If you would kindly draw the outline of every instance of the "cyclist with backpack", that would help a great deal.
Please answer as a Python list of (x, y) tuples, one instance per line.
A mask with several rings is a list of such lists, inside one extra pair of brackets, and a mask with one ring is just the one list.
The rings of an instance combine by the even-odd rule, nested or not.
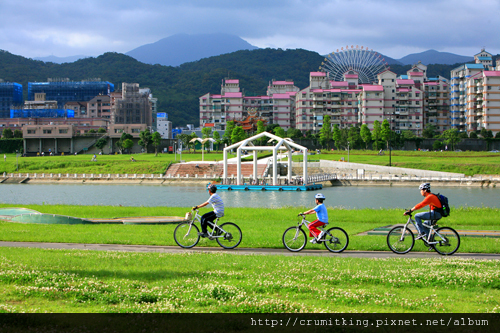
[[(316, 207), (313, 208), (303, 213), (304, 215), (316, 213), (317, 219), (309, 224), (308, 228), (310, 232), (309, 237), (313, 237), (317, 236), (318, 241), (319, 239), (320, 241), (324, 234), (324, 231), (321, 231), (317, 228), (322, 226), (328, 224), (328, 213), (326, 208), (323, 202), (326, 198), (322, 193), (317, 193), (315, 196)], [(314, 237), (310, 242), (314, 244), (318, 243)]]
[(424, 237), (427, 238), (428, 236), (428, 228), (424, 227), (421, 220), (429, 221), (430, 220), (438, 220), (444, 215), (443, 210), (443, 206), (438, 196), (432, 193), (431, 194), (430, 183), (422, 183), (419, 188), (421, 195), (425, 197), (423, 201), (416, 205), (412, 208), (404, 213), (404, 215), (407, 215), (426, 206), (430, 206), (430, 211), (418, 213), (414, 215), (417, 227), (419, 234), (416, 238), (416, 240), (420, 239)]

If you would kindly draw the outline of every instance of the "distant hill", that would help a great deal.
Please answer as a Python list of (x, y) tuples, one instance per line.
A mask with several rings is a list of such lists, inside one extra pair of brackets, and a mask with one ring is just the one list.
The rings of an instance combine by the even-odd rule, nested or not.
[(58, 64), (75, 62), (76, 61), (81, 59), (88, 58), (88, 56), (80, 55), (64, 57), (59, 57), (51, 55), (52, 56), (42, 57), (37, 57), (33, 59), (35, 60), (39, 60), (45, 62), (50, 62)]
[[(0, 50), (0, 78), (8, 82), (17, 82), (23, 85), (24, 98), (27, 99), (27, 82), (43, 82), (50, 78), (68, 78), (75, 81), (96, 77), (113, 83), (116, 89), (121, 89), (121, 82), (138, 82), (142, 88), (151, 88), (154, 97), (158, 98), (158, 112), (167, 112), (174, 126), (199, 123), (199, 97), (207, 93), (220, 94), (222, 80), (229, 77), (240, 80), (240, 86), (247, 96), (264, 95), (270, 80), (293, 80), (296, 86), (303, 90), (309, 83), (309, 73), (318, 69), (324, 57), (315, 52), (299, 49), (293, 50), (269, 49), (244, 50), (203, 59), (183, 64), (177, 67), (145, 64), (129, 56), (118, 53), (106, 53), (96, 58), (90, 57), (70, 63), (59, 64), (30, 59)], [(452, 65), (428, 65), (428, 76), (433, 77), (439, 75), (449, 78), (451, 70), (461, 64)], [(411, 65), (391, 65), (391, 70), (398, 75), (405, 74)]]
[(126, 53), (128, 55), (144, 63), (151, 64), (159, 64), (167, 66), (178, 66), (184, 63), (189, 62), (196, 61), (201, 59), (242, 50), (253, 50), (257, 48), (239, 37), (234, 35), (219, 33), (215, 34), (199, 34), (195, 35), (181, 34), (177, 34), (160, 40), (154, 43), (141, 46)]
[(452, 65), (458, 63), (465, 63), (469, 62), (474, 61), (474, 57), (457, 55), (452, 53), (445, 52), (441, 52), (434, 50), (430, 50), (419, 53), (411, 54), (397, 60), (401, 63), (405, 65), (411, 65), (416, 64), (419, 60), (423, 65), (436, 64)]

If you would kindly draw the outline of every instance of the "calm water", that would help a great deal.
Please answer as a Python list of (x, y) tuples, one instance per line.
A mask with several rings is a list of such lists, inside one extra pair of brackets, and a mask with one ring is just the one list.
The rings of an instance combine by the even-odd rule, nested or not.
[[(204, 202), (208, 197), (206, 190), (201, 186), (169, 186), (147, 185), (124, 185), (56, 184), (52, 185), (44, 184), (1, 184), (0, 189), (0, 203), (15, 204), (21, 206), (28, 204), (63, 204), (88, 205), (155, 206), (187, 207)], [(411, 187), (327, 187), (320, 191), (327, 197), (326, 206), (352, 208), (407, 208), (422, 200), (417, 186)], [(219, 192), (228, 207), (265, 207), (269, 208), (287, 206), (313, 206), (315, 192), (279, 192), (270, 191), (264, 192), (224, 191)], [(451, 206), (500, 207), (500, 189), (490, 188), (445, 187), (432, 189), (435, 193), (440, 192), (448, 196)]]

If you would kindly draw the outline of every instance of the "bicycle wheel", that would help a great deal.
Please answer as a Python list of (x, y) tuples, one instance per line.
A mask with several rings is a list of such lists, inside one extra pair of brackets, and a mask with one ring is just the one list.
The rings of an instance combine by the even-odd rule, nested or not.
[(199, 241), (200, 237), (198, 234), (199, 230), (197, 226), (190, 222), (186, 221), (181, 223), (175, 228), (174, 233), (174, 238), (176, 242), (180, 247), (185, 248), (191, 248), (195, 246)]
[(339, 253), (345, 250), (348, 246), (349, 240), (347, 233), (341, 228), (337, 227), (334, 227), (327, 230), (324, 239), (324, 244), (326, 248), (330, 251), (335, 253)]
[(390, 230), (387, 236), (387, 245), (394, 253), (399, 254), (404, 254), (409, 252), (413, 247), (415, 243), (414, 236), (412, 230), (406, 229), (404, 235), (403, 233), (404, 227), (398, 226)]
[(283, 233), (282, 240), (285, 247), (287, 249), (290, 251), (295, 252), (301, 251), (306, 245), (307, 239), (305, 232), (299, 227), (290, 227)]
[(460, 237), (458, 233), (453, 229), (449, 227), (442, 227), (437, 229), (431, 237), (431, 242), (439, 242), (431, 245), (436, 251), (442, 255), (451, 255), (457, 251), (460, 245)]
[(236, 247), (241, 243), (242, 237), (242, 233), (239, 227), (235, 224), (231, 222), (226, 222), (219, 226), (218, 227), (217, 233), (224, 237), (217, 237), (216, 240), (220, 246), (226, 249), (232, 249)]

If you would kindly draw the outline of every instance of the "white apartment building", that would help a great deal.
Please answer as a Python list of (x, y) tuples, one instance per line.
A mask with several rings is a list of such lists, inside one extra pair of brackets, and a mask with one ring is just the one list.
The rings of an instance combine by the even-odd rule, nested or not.
[(331, 119), (331, 124), (338, 124), (340, 128), (354, 126), (358, 124), (358, 114), (359, 110), (358, 105), (358, 98), (362, 90), (358, 86), (358, 79), (356, 73), (349, 73), (344, 76), (344, 81), (340, 82), (330, 81), (325, 72), (310, 72), (310, 85), (296, 94), (295, 103), (295, 128), (305, 132), (309, 130), (317, 132), (322, 128), (324, 116), (329, 115)]
[(466, 109), (466, 129), (468, 133), (478, 131), (482, 129), (491, 130), (494, 135), (500, 131), (500, 71), (484, 71), (471, 77), (467, 86)]
[(172, 137), (172, 124), (173, 123), (168, 120), (168, 114), (166, 113), (157, 113), (157, 132), (161, 134), (162, 139), (171, 139)]
[(299, 88), (295, 86), (292, 81), (273, 81), (269, 84), (266, 96), (245, 96), (240, 89), (239, 80), (235, 79), (225, 79), (221, 87), (221, 94), (215, 94), (207, 93), (199, 98), (200, 112), (200, 127), (212, 127), (216, 130), (225, 130), (227, 121), (244, 121), (249, 115), (254, 115), (267, 121), (267, 124), (276, 124), (285, 129), (293, 127), (295, 116), (295, 106), (294, 101), (295, 95)]

